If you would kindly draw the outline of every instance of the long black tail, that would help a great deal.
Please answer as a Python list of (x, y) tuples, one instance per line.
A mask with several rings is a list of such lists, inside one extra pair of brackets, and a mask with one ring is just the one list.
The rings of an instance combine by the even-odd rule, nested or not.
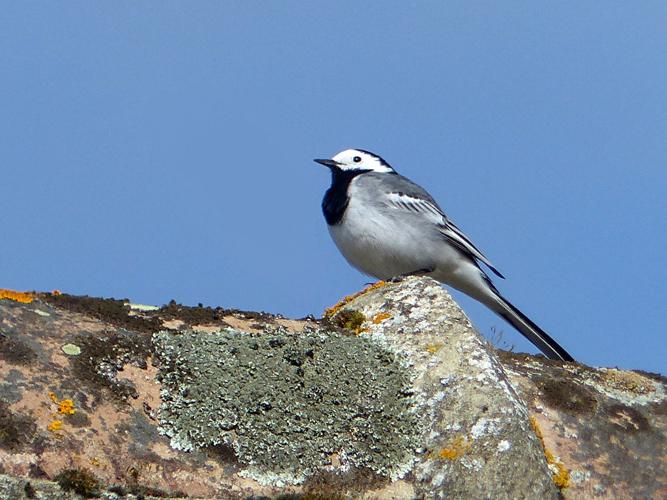
[(551, 359), (567, 361), (574, 361), (574, 358), (552, 338), (516, 307), (494, 290), (497, 299), (498, 307), (491, 307), (495, 312), (502, 317), (514, 327), (536, 346), (544, 355)]

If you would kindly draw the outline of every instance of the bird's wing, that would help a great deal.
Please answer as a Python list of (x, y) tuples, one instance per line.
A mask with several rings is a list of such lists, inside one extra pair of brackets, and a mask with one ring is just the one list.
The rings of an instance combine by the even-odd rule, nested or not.
[(455, 246), (465, 254), (469, 256), (474, 260), (481, 261), (499, 277), (505, 278), (470, 240), (444, 213), (430, 195), (416, 185), (410, 182), (412, 189), (403, 191), (395, 190), (391, 191), (386, 194), (388, 203), (392, 208), (418, 213), (425, 217), (437, 226), (441, 234), (445, 237), (447, 241)]
[(394, 191), (386, 193), (388, 204), (393, 208), (420, 214), (426, 217), (432, 222), (438, 225), (446, 224), (446, 216), (432, 199), (425, 198), (415, 194), (412, 194), (401, 191)]

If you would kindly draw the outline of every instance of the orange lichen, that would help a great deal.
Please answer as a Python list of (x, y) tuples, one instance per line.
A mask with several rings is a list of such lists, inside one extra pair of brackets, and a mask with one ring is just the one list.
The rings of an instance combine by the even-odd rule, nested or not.
[(434, 354), (438, 352), (443, 346), (445, 344), (439, 343), (433, 343), (435, 344), (431, 344), (427, 345), (426, 349), (430, 354)]
[(531, 415), (529, 418), (530, 424), (532, 428), (542, 445), (545, 457), (548, 464), (556, 469), (556, 472), (553, 474), (552, 479), (554, 483), (559, 489), (563, 489), (569, 487), (570, 478), (570, 474), (566, 467), (547, 449), (542, 432), (535, 416)]
[(58, 412), (62, 414), (66, 414), (71, 415), (75, 413), (76, 413), (76, 409), (74, 408), (74, 404), (72, 400), (70, 399), (66, 399), (59, 402)]
[(373, 316), (372, 320), (373, 324), (379, 324), (385, 320), (391, 318), (392, 316), (390, 313), (386, 312), (381, 312)]
[(47, 426), (47, 430), (51, 432), (55, 432), (61, 430), (63, 422), (60, 420), (54, 420)]
[(51, 295), (58, 296), (62, 295), (62, 292), (61, 291), (56, 289), (51, 292)]
[(384, 281), (379, 281), (373, 284), (372, 284), (360, 291), (352, 295), (347, 296), (342, 299), (336, 304), (329, 308), (325, 309), (324, 316), (326, 318), (330, 318), (336, 314), (342, 308), (349, 303), (358, 297), (364, 294), (381, 287), (386, 286), (387, 283)]
[(451, 445), (443, 448), (439, 450), (436, 454), (437, 457), (441, 459), (454, 460), (462, 456), (470, 449), (471, 445), (468, 441), (464, 436), (457, 436), (453, 441)]
[(32, 294), (28, 292), (18, 292), (13, 290), (5, 289), (0, 289), (0, 299), (7, 299), (22, 303), (31, 303), (34, 299)]
[(57, 408), (58, 413), (63, 414), (71, 415), (77, 412), (76, 411), (73, 400), (67, 399), (59, 400), (57, 396), (54, 392), (50, 391), (48, 395), (52, 402), (58, 405), (58, 410)]
[(570, 483), (570, 473), (561, 462), (556, 462), (555, 465), (559, 471), (553, 475), (552, 479), (555, 484), (559, 489), (563, 489), (569, 487)]

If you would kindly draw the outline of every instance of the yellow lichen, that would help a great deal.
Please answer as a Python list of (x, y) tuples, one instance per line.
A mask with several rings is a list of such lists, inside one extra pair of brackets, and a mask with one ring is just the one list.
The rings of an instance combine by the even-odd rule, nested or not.
[(51, 432), (55, 432), (61, 430), (63, 422), (60, 420), (54, 420), (48, 425), (47, 430)]
[(471, 445), (468, 441), (464, 436), (457, 436), (453, 441), (450, 446), (440, 449), (436, 454), (437, 457), (441, 459), (454, 460), (462, 456), (470, 449)]
[(13, 290), (5, 289), (0, 289), (0, 299), (7, 299), (22, 303), (31, 303), (34, 299), (32, 294), (27, 292), (18, 292)]
[(391, 318), (392, 316), (390, 313), (386, 312), (381, 312), (373, 316), (372, 320), (373, 324), (379, 324), (385, 320)]
[(607, 369), (603, 372), (602, 379), (605, 384), (615, 389), (626, 391), (641, 395), (648, 394), (654, 391), (655, 389), (651, 381), (639, 374), (632, 372), (627, 372), (615, 369)]
[(99, 467), (101, 466), (101, 462), (100, 461), (97, 457), (94, 457), (89, 460), (92, 466)]
[(443, 346), (445, 344), (439, 343), (433, 343), (435, 344), (431, 344), (427, 345), (426, 349), (430, 354), (434, 354), (440, 350)]
[(529, 418), (530, 424), (532, 428), (542, 445), (545, 457), (548, 464), (556, 469), (556, 472), (553, 474), (552, 479), (554, 483), (558, 488), (563, 489), (569, 487), (570, 474), (566, 467), (548, 450), (545, 443), (543, 434), (535, 416), (531, 415)]
[(338, 312), (346, 305), (358, 297), (364, 294), (381, 287), (386, 286), (387, 283), (383, 281), (379, 281), (373, 284), (372, 284), (360, 291), (352, 295), (347, 296), (342, 299), (336, 304), (329, 308), (325, 309), (324, 318), (330, 318)]

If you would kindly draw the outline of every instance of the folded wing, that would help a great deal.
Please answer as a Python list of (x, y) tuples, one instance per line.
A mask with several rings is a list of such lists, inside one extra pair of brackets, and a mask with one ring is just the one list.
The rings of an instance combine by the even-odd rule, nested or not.
[(402, 191), (393, 191), (387, 193), (387, 200), (389, 205), (397, 209), (421, 214), (431, 222), (437, 226), (440, 232), (448, 242), (476, 261), (482, 262), (498, 276), (503, 279), (504, 277), (470, 240), (444, 213), (430, 195), (424, 191), (422, 192), (407, 193)]

